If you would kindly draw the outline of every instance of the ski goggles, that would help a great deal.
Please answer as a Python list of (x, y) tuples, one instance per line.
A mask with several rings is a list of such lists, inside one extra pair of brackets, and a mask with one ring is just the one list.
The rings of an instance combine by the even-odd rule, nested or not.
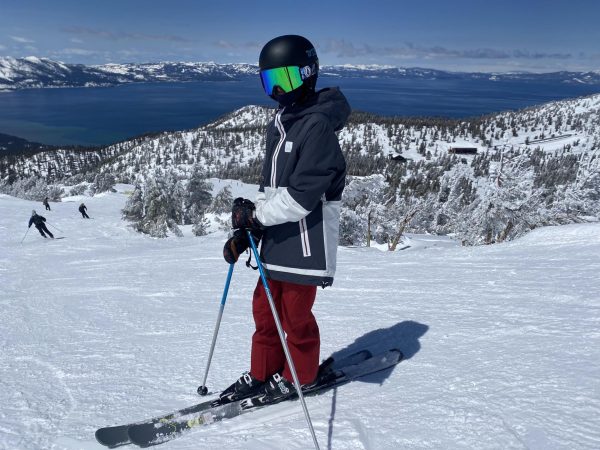
[(275, 87), (278, 86), (284, 93), (288, 93), (296, 89), (302, 85), (305, 79), (313, 74), (313, 69), (309, 65), (301, 68), (297, 66), (284, 66), (260, 71), (260, 74), (263, 87), (267, 95), (271, 96)]

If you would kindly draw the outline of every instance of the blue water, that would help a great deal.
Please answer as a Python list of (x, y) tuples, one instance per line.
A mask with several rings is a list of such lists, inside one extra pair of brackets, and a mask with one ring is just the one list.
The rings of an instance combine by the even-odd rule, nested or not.
[[(39, 89), (0, 93), (0, 132), (47, 144), (73, 144), (88, 145), (107, 144), (149, 132), (189, 129), (209, 122), (239, 107), (250, 104), (273, 105), (272, 101), (265, 96), (258, 80), (245, 80), (237, 82), (212, 82), (133, 84), (104, 88)], [(461, 118), (501, 111), (517, 109), (549, 101), (586, 95), (600, 92), (600, 86), (572, 85), (552, 83), (505, 82), (453, 80), (417, 80), (329, 78), (321, 77), (319, 87), (339, 85), (354, 109), (385, 115), (404, 116), (436, 116)]]

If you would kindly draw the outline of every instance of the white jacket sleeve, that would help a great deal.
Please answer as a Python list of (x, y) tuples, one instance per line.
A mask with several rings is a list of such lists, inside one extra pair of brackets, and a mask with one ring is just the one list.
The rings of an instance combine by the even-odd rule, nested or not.
[(265, 226), (272, 226), (287, 222), (295, 222), (299, 221), (310, 213), (297, 202), (291, 196), (286, 188), (278, 188), (274, 195), (270, 195), (268, 200), (264, 192), (259, 192), (255, 202), (256, 206), (256, 218)]

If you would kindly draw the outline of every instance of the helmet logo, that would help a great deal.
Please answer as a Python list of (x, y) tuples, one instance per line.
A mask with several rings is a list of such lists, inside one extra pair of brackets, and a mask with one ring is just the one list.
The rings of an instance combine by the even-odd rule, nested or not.
[(316, 51), (314, 48), (310, 48), (312, 49), (306, 50), (307, 57), (315, 57), (317, 56)]
[(300, 68), (300, 71), (301, 77), (303, 80), (309, 77), (313, 74), (313, 71), (311, 67), (310, 66), (307, 66)]

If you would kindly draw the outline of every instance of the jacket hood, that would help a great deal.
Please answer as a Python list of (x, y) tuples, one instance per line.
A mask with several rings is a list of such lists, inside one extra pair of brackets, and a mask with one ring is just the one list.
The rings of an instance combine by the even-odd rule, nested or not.
[(281, 117), (282, 121), (296, 119), (309, 114), (318, 113), (326, 115), (335, 131), (341, 130), (344, 126), (351, 112), (351, 108), (347, 100), (340, 90), (336, 87), (322, 89), (318, 91), (304, 103), (285, 108)]

